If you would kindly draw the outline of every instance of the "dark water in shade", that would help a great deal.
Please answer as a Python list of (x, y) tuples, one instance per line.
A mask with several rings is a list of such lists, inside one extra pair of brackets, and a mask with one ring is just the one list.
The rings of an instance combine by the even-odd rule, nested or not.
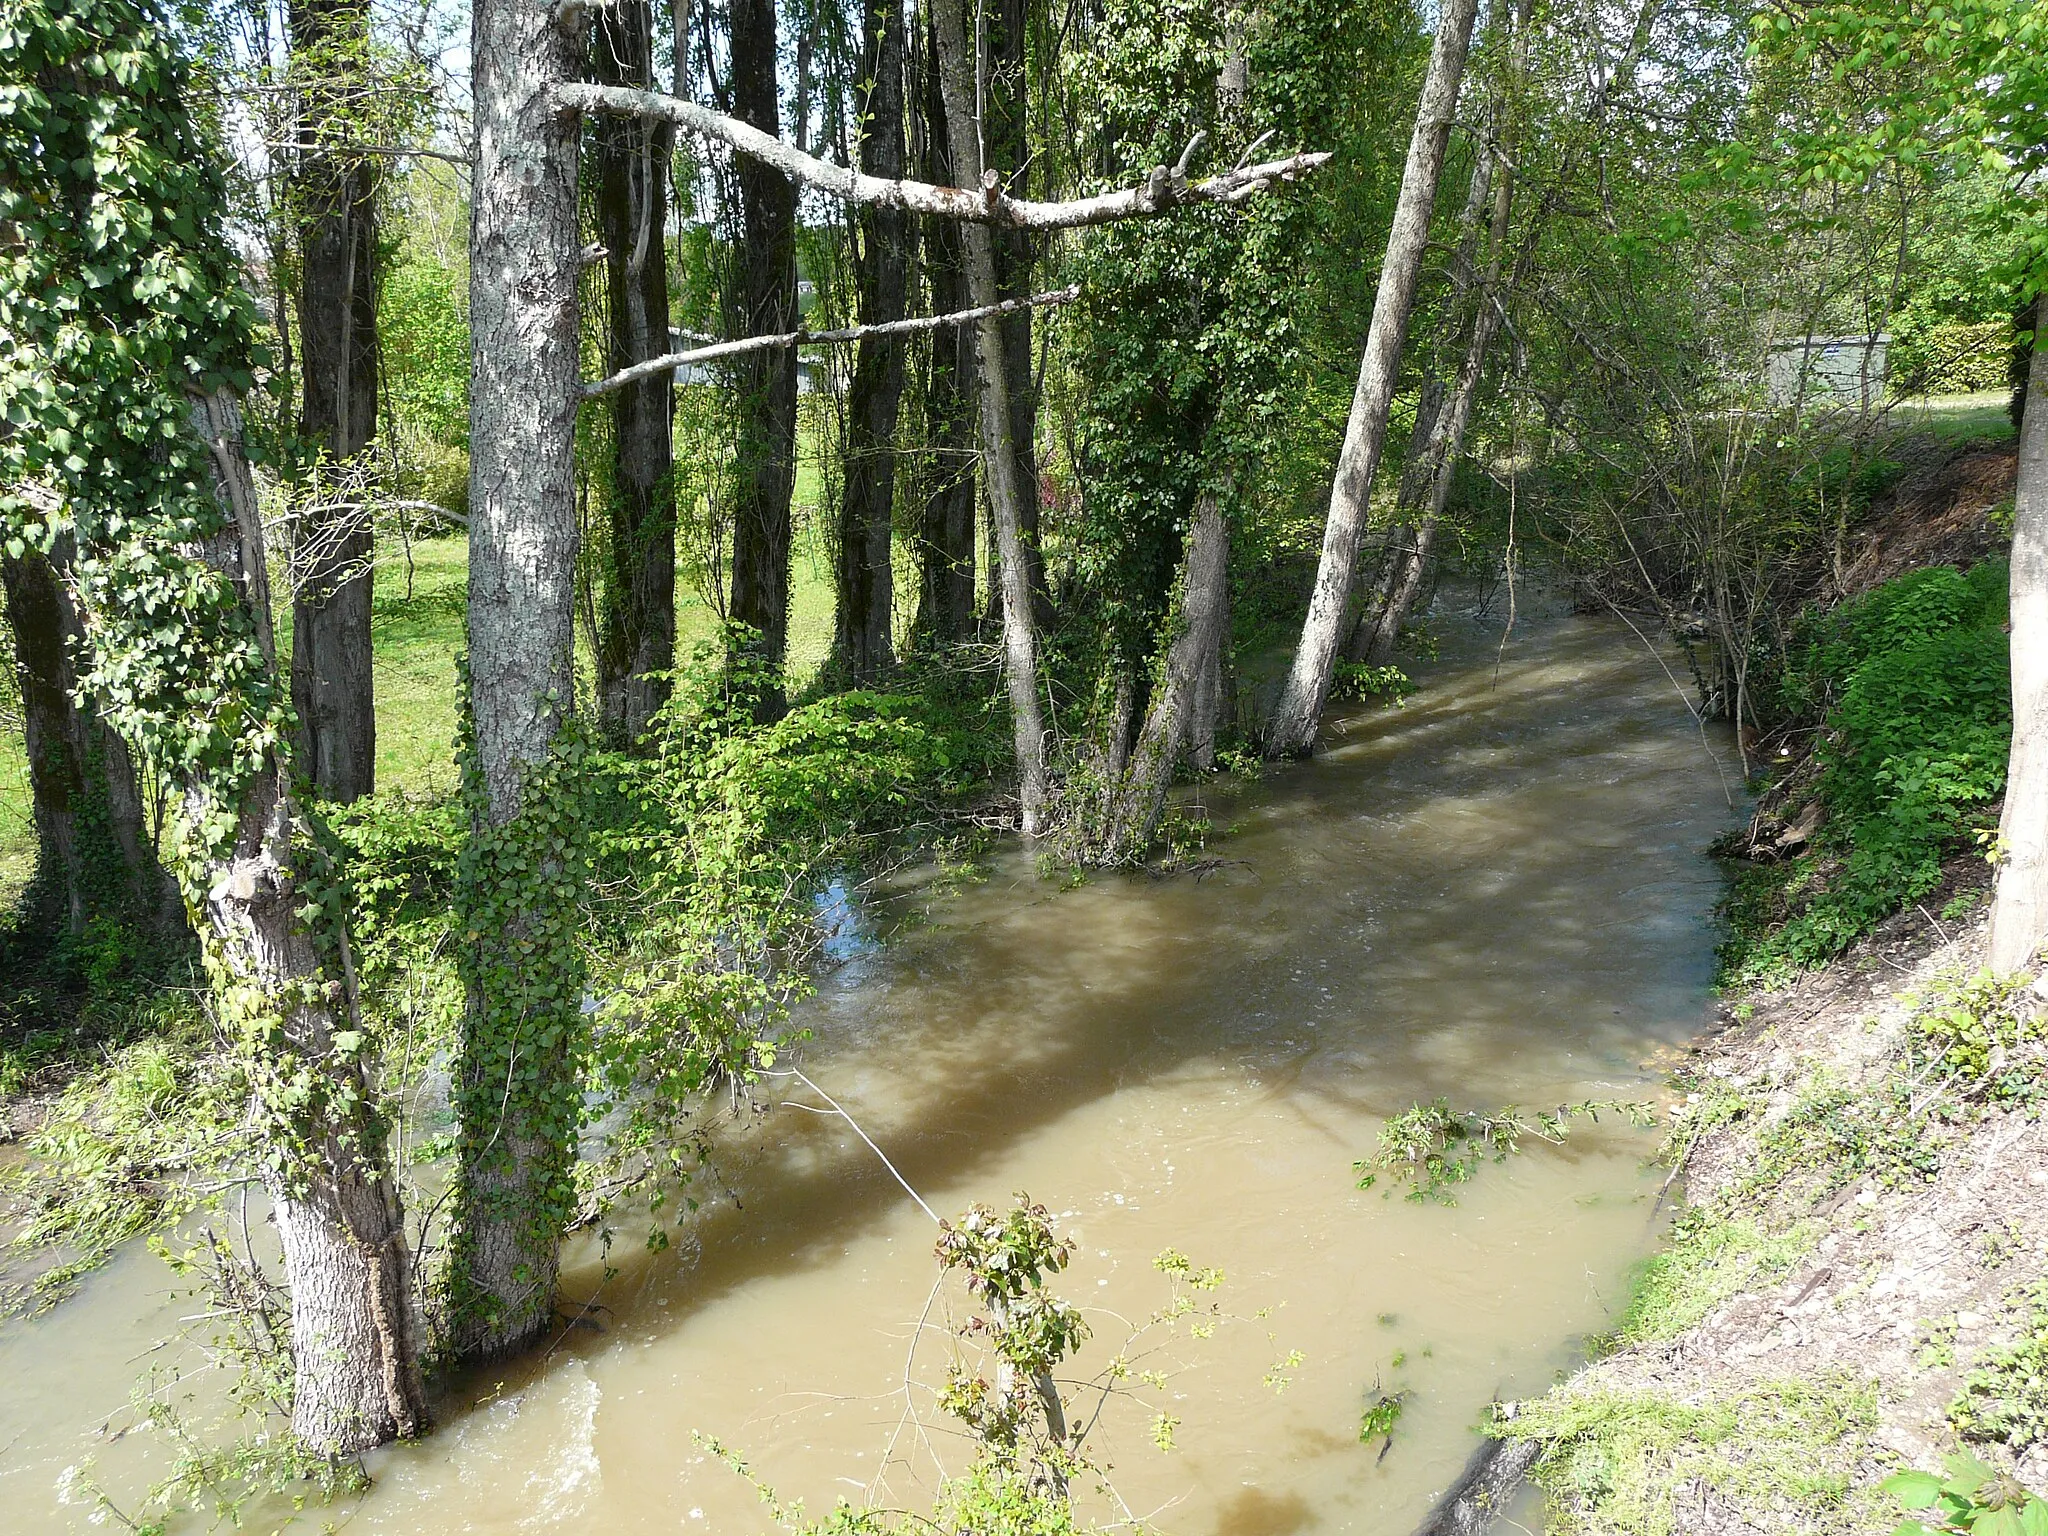
[[(801, 1019), (816, 1035), (799, 1059), (941, 1214), (1027, 1190), (1080, 1239), (1060, 1288), (1088, 1310), (1095, 1334), (1073, 1375), (1091, 1375), (1167, 1294), (1150, 1260), (1169, 1245), (1227, 1273), (1217, 1299), (1239, 1320), (1146, 1358), (1171, 1380), (1105, 1412), (1098, 1442), (1128, 1508), (1189, 1536), (1408, 1530), (1462, 1463), (1486, 1401), (1541, 1389), (1614, 1314), (1630, 1267), (1654, 1240), (1648, 1134), (1609, 1124), (1480, 1175), (1449, 1210), (1356, 1190), (1351, 1169), (1387, 1115), (1442, 1094), (1464, 1107), (1656, 1096), (1660, 1057), (1704, 1020), (1718, 879), (1700, 849), (1731, 817), (1720, 772), (1665, 671), (1624, 628), (1603, 620), (1551, 617), (1522, 624), (1495, 673), (1498, 632), (1459, 619), (1405, 707), (1334, 720), (1332, 751), (1251, 786), (1208, 795), (1225, 865), (1203, 879), (1111, 878), (1059, 892), (1009, 855), (986, 882), (932, 900), (914, 891), (872, 901), (865, 917), (886, 942), (853, 942)], [(931, 1402), (953, 1348), (934, 1289), (931, 1222), (841, 1119), (782, 1108), (720, 1132), (722, 1189), (675, 1251), (576, 1264), (566, 1290), (604, 1303), (608, 1322), (450, 1406), (430, 1440), (378, 1456), (369, 1498), (319, 1515), (354, 1533), (763, 1531), (770, 1525), (754, 1493), (692, 1438), (714, 1434), (815, 1515), (877, 1483), (895, 1503), (923, 1508), (936, 1466), (958, 1469), (964, 1450)], [(82, 1464), (121, 1497), (163, 1465), (158, 1435), (109, 1440), (145, 1354), (175, 1323), (160, 1264), (138, 1254), (45, 1319), (0, 1330), (0, 1531), (85, 1528)], [(1411, 1393), (1391, 1452), (1357, 1442), (1358, 1418), (1374, 1386)], [(1172, 1453), (1153, 1448), (1148, 1425), (1162, 1407), (1180, 1420)], [(778, 1078), (761, 1097), (823, 1107), (803, 1083)]]

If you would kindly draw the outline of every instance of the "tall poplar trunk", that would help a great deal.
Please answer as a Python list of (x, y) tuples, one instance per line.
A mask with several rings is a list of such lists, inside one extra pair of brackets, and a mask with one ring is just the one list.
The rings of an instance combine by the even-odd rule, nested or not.
[[(331, 464), (358, 456), (375, 435), (377, 384), (375, 165), (337, 143), (351, 136), (347, 97), (369, 43), (368, 0), (294, 0), (288, 15), (294, 51), (315, 78), (302, 93), (296, 185), (301, 274), (297, 306), (302, 384), (301, 433)], [(321, 793), (346, 803), (373, 790), (375, 761), (374, 692), (370, 632), (375, 534), (367, 517), (353, 508), (308, 518), (297, 530), (294, 551), (292, 697), (300, 728), (296, 754), (300, 769)]]
[[(390, 1170), (386, 1135), (360, 1049), (341, 1037), (362, 1033), (345, 930), (315, 936), (300, 875), (319, 856), (290, 793), (289, 767), (275, 751), (241, 783), (238, 802), (222, 804), (206, 774), (173, 783), (190, 826), (228, 818), (236, 831), (224, 858), (195, 874), (186, 901), (207, 929), (205, 959), (225, 1018), (247, 1030), (250, 1010), (273, 1014), (261, 1064), (273, 1080), (257, 1087), (271, 1144), (266, 1173), (290, 1296), (294, 1379), (291, 1422), (298, 1439), (324, 1454), (350, 1454), (421, 1431), (428, 1421), (418, 1350), (419, 1333), (400, 1198)], [(239, 408), (227, 395), (213, 395), (193, 402), (192, 427), (213, 449), (223, 528), (199, 548), (200, 557), (233, 581), (270, 669), (275, 672), (261, 523), (242, 445)]]
[(40, 929), (81, 935), (93, 918), (105, 916), (132, 923), (145, 933), (165, 936), (183, 926), (177, 887), (158, 862), (154, 838), (131, 756), (119, 736), (102, 721), (90, 698), (80, 696), (73, 660), (88, 642), (62, 573), (69, 560), (69, 536), (64, 536), (51, 557), (31, 549), (17, 558), (0, 556), (0, 586), (4, 589), (22, 707), (38, 862), (29, 900)]
[[(904, 376), (903, 342), (897, 337), (866, 337), (860, 342), (846, 410), (848, 423), (836, 572), (837, 615), (834, 654), (839, 673), (855, 686), (870, 683), (892, 665), (893, 572), (892, 533), (896, 469), (895, 436)], [(858, 150), (861, 171), (898, 180), (905, 174), (904, 25), (901, 0), (880, 0), (867, 6), (857, 107), (863, 128)], [(912, 220), (904, 211), (863, 204), (857, 213), (860, 237), (856, 271), (861, 324), (892, 322), (905, 316)]]
[[(1013, 196), (1028, 197), (1030, 164), (1028, 58), (1029, 0), (1000, 0), (983, 15), (981, 31), (986, 57), (978, 62), (985, 82), (983, 137), (988, 161), (1007, 171), (1006, 191)], [(1020, 529), (1037, 624), (1042, 628), (1051, 622), (1051, 600), (1041, 542), (1040, 493), (1036, 448), (1037, 388), (1034, 367), (1035, 310), (1026, 307), (1002, 317), (1012, 451), (1019, 494)], [(992, 233), (999, 296), (1005, 300), (1028, 297), (1033, 291), (1035, 255), (1033, 232), (1020, 228), (1002, 228)]]
[[(732, 366), (732, 384), (738, 403), (737, 485), (733, 515), (731, 618), (758, 631), (761, 656), (779, 669), (786, 657), (790, 589), (791, 521), (797, 415), (798, 356), (793, 347), (747, 353)], [(743, 155), (734, 168), (740, 199), (740, 243), (733, 257), (737, 268), (729, 325), (734, 336), (787, 332), (797, 328), (799, 311), (795, 251), (796, 189), (779, 171)], [(729, 0), (730, 94), (733, 115), (772, 136), (779, 133), (776, 0)]]
[[(612, 460), (607, 506), (608, 535), (596, 656), (600, 726), (609, 739), (626, 746), (642, 738), (667, 696), (666, 673), (674, 666), (676, 531), (673, 435), (673, 374), (661, 371), (609, 394)], [(657, 121), (604, 117), (593, 123), (598, 184), (598, 236), (604, 249), (608, 298), (607, 371), (615, 372), (670, 351), (666, 233), (667, 194), (674, 127)], [(654, 88), (654, 17), (650, 0), (622, 0), (597, 12), (591, 43), (591, 74), (599, 84)]]
[(2048, 344), (2048, 293), (2035, 303), (2033, 346), (2021, 423), (2014, 534), (2010, 570), (2010, 643), (2014, 726), (2000, 835), (2004, 852), (1990, 921), (1988, 962), (1994, 970), (2009, 971), (2030, 966), (2048, 935)]
[(1378, 467), (1432, 213), (1476, 12), (1476, 0), (1446, 0), (1423, 87), (1361, 366), (1335, 476), (1316, 582), (1290, 673), (1269, 726), (1266, 752), (1273, 757), (1305, 754), (1312, 749), (1344, 631), (1360, 537), (1366, 522), (1371, 484)]
[[(925, 414), (934, 462), (934, 478), (920, 515), (920, 596), (915, 631), (921, 639), (943, 644), (970, 640), (975, 628), (976, 562), (976, 333), (963, 325), (932, 333), (925, 384)], [(954, 220), (926, 219), (923, 245), (934, 313), (946, 313), (969, 307), (963, 231)], [(927, 25), (923, 41), (922, 96), (926, 179), (941, 186), (958, 184), (950, 152), (939, 78), (935, 25)]]
[(459, 1125), (451, 1321), (457, 1352), (469, 1358), (501, 1357), (537, 1337), (550, 1324), (578, 1109), (579, 978), (574, 974), (574, 799), (528, 789), (550, 767), (573, 708), (572, 637), (576, 543), (573, 453), (578, 351), (577, 121), (548, 100), (550, 88), (574, 78), (581, 52), (551, 0), (483, 0), (473, 8), (472, 47), (476, 145), (473, 179), (470, 300), (472, 336), (468, 705), (473, 741), (464, 767), (472, 840), (457, 901), (464, 921), (466, 1003), (456, 1097)]
[[(1019, 780), (1020, 822), (1024, 836), (1034, 837), (1042, 830), (1047, 792), (1045, 729), (1038, 694), (1036, 625), (1012, 428), (1007, 352), (1001, 318), (993, 315), (978, 322), (981, 438), (989, 506), (998, 546), (998, 578), (1002, 609), (1006, 684), (1010, 698)], [(966, 31), (963, 0), (938, 0), (935, 8), (942, 90), (955, 171), (969, 188), (984, 185), (974, 106), (972, 61)], [(962, 229), (970, 302), (975, 307), (994, 306), (1000, 297), (990, 229), (973, 222)]]
[(1111, 808), (1106, 845), (1106, 862), (1119, 863), (1143, 857), (1157, 829), (1175, 768), (1185, 752), (1213, 750), (1216, 693), (1220, 684), (1221, 650), (1227, 625), (1228, 533), (1226, 520), (1214, 493), (1199, 495), (1186, 544), (1172, 639), (1139, 741), (1128, 759)]

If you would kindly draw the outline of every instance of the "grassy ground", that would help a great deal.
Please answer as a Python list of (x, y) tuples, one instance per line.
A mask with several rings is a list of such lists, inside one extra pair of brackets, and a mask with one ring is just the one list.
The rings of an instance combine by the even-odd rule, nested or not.
[(1954, 442), (2011, 439), (2015, 434), (2009, 411), (2010, 395), (2004, 390), (1940, 397), (1925, 397), (1902, 403), (1892, 414), (1899, 423), (1923, 427), (1941, 439)]

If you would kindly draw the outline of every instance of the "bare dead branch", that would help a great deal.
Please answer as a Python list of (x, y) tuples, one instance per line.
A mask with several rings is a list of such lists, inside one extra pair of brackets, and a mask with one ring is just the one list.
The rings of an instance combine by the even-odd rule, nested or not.
[(1056, 203), (1009, 197), (997, 172), (986, 172), (980, 191), (876, 177), (811, 156), (749, 124), (691, 102), (661, 93), (618, 86), (570, 83), (554, 87), (554, 99), (563, 109), (669, 121), (698, 137), (714, 140), (774, 168), (792, 180), (850, 200), (977, 223), (1042, 230), (1082, 227), (1157, 215), (1185, 205), (1203, 203), (1227, 204), (1311, 172), (1331, 158), (1328, 152), (1302, 153), (1189, 183), (1183, 170), (1195, 147), (1181, 157), (1181, 167), (1156, 166), (1144, 185)]
[(768, 334), (719, 342), (642, 361), (600, 380), (578, 386), (579, 398), (596, 398), (658, 373), (754, 351), (818, 343), (847, 343), (874, 336), (908, 334), (968, 323), (1022, 309), (1063, 304), (1079, 296), (1079, 286), (1071, 287), (948, 314), (817, 332), (802, 331)]

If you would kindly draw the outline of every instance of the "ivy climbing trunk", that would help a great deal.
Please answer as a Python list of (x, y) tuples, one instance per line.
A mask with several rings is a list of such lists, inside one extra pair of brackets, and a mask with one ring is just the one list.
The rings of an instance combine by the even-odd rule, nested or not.
[[(844, 475), (837, 541), (835, 659), (838, 675), (860, 687), (872, 682), (892, 665), (893, 574), (892, 533), (896, 471), (895, 436), (904, 379), (903, 343), (899, 337), (862, 338), (848, 395)], [(901, 0), (874, 0), (866, 7), (857, 111), (862, 128), (858, 152), (861, 171), (897, 180), (905, 174), (904, 21)], [(856, 275), (859, 322), (870, 325), (904, 317), (913, 223), (906, 211), (864, 203), (859, 209)]]
[[(933, 471), (919, 519), (920, 596), (915, 631), (921, 641), (944, 644), (966, 641), (974, 634), (976, 578), (975, 332), (958, 325), (935, 332), (931, 337), (924, 383), (925, 418)], [(968, 307), (963, 230), (954, 220), (926, 218), (923, 243), (933, 313), (954, 312)], [(924, 135), (924, 175), (936, 185), (955, 185), (957, 180), (947, 138), (944, 105), (939, 86), (936, 31), (928, 16), (923, 38), (920, 100)]]
[[(1029, 563), (1025, 544), (1023, 503), (1013, 442), (1006, 340), (1000, 316), (988, 316), (978, 322), (981, 442), (986, 491), (998, 549), (997, 576), (1001, 603), (1006, 686), (1010, 700), (1019, 783), (1020, 827), (1027, 838), (1042, 831), (1047, 799), (1046, 736), (1038, 694), (1037, 638)], [(967, 187), (984, 187), (986, 178), (979, 147), (972, 60), (967, 38), (964, 0), (939, 0), (934, 7), (940, 79), (954, 169)], [(991, 230), (985, 225), (971, 222), (961, 228), (970, 301), (977, 308), (995, 305), (1000, 299)]]
[(1270, 757), (1303, 756), (1312, 749), (1340, 648), (1372, 482), (1378, 467), (1436, 195), (1476, 13), (1476, 0), (1445, 0), (1416, 116), (1360, 369), (1334, 479), (1316, 581), (1291, 669), (1269, 724), (1266, 751)]
[[(739, 418), (733, 519), (730, 618), (759, 632), (760, 654), (778, 669), (786, 658), (790, 589), (791, 521), (797, 417), (798, 359), (796, 348), (781, 347), (746, 354), (733, 365), (731, 377)], [(797, 191), (781, 171), (742, 155), (734, 169), (740, 200), (740, 233), (728, 325), (733, 336), (788, 332), (797, 328), (799, 312), (795, 247)], [(734, 116), (772, 136), (779, 133), (777, 24), (774, 0), (729, 0), (730, 92)]]
[[(294, 185), (301, 273), (297, 303), (302, 404), (300, 430), (308, 445), (333, 465), (359, 456), (374, 436), (378, 398), (376, 171), (374, 161), (344, 147), (353, 136), (351, 99), (362, 83), (370, 41), (368, 0), (294, 0), (288, 11), (294, 55), (310, 81), (302, 88)], [(374, 532), (366, 511), (350, 506), (306, 516), (295, 531), (292, 553), (293, 580), (291, 686), (299, 733), (295, 754), (301, 770), (322, 794), (346, 803), (374, 790), (375, 726), (371, 637)], [(316, 505), (360, 500), (314, 495)]]
[(1106, 862), (1123, 863), (1143, 857), (1157, 831), (1174, 771), (1184, 753), (1197, 748), (1205, 731), (1213, 748), (1214, 705), (1211, 693), (1220, 680), (1220, 654), (1227, 623), (1229, 538), (1226, 520), (1216, 494), (1205, 490), (1198, 496), (1186, 544), (1170, 642), (1144, 726), (1124, 768), (1112, 806), (1106, 840)]
[(456, 1091), (459, 1128), (451, 1282), (454, 1347), (466, 1359), (502, 1358), (544, 1333), (552, 1317), (560, 1238), (569, 1215), (579, 1106), (582, 974), (576, 927), (582, 892), (584, 841), (574, 774), (572, 638), (576, 544), (573, 455), (578, 349), (577, 118), (553, 105), (548, 93), (580, 67), (580, 42), (551, 0), (483, 0), (473, 8), (472, 46), (476, 144), (471, 227), (472, 336), (468, 708), (463, 773), (472, 829), (456, 892), (466, 997)]
[(95, 918), (110, 918), (154, 936), (169, 936), (184, 926), (176, 885), (159, 863), (152, 828), (130, 752), (81, 689), (72, 660), (88, 642), (63, 576), (72, 542), (60, 536), (49, 555), (29, 548), (18, 558), (0, 555), (0, 588), (4, 588), (21, 702), (38, 860), (34, 879), (25, 898), (25, 912), (39, 931), (80, 935)]
[(2013, 543), (2010, 570), (2010, 644), (2014, 724), (2000, 837), (2003, 854), (1990, 921), (1988, 962), (1995, 970), (2012, 971), (2031, 965), (2048, 935), (2048, 345), (2048, 292), (2035, 300), (2033, 345), (2021, 422)]
[[(596, 660), (600, 725), (607, 738), (627, 747), (643, 737), (667, 695), (665, 675), (674, 665), (676, 533), (672, 373), (658, 372), (611, 392), (605, 402), (611, 418), (611, 476), (606, 491), (607, 532)], [(673, 126), (659, 121), (603, 117), (593, 123), (598, 225), (609, 301), (606, 372), (615, 372), (670, 351), (666, 216)], [(650, 0), (625, 0), (596, 12), (591, 45), (591, 75), (598, 83), (651, 89), (654, 84), (654, 17)]]
[[(418, 1350), (420, 1330), (400, 1198), (389, 1166), (388, 1131), (372, 1089), (340, 901), (321, 899), (335, 880), (290, 793), (290, 770), (275, 740), (258, 766), (227, 787), (211, 774), (190, 775), (177, 784), (193, 861), (187, 872), (187, 900), (206, 932), (203, 950), (220, 1012), (245, 1042), (266, 1144), (266, 1180), (291, 1300), (294, 1435), (320, 1454), (350, 1454), (421, 1431), (428, 1421)], [(265, 674), (276, 673), (262, 528), (242, 441), (239, 409), (230, 395), (218, 391), (193, 400), (191, 426), (212, 454), (220, 526), (196, 549), (200, 559), (233, 586), (244, 627), (253, 631)], [(209, 845), (200, 829), (226, 824), (233, 831)]]

